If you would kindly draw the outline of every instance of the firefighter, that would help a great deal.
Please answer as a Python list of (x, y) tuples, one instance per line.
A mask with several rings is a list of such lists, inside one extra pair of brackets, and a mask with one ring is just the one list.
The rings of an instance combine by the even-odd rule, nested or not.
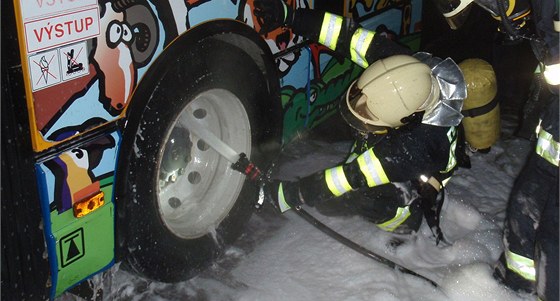
[[(508, 39), (513, 40), (525, 39), (530, 41), (535, 56), (539, 63), (537, 74), (544, 79), (532, 96), (538, 98), (543, 108), (535, 133), (536, 139), (535, 145), (516, 181), (509, 199), (503, 236), (504, 250), (496, 266), (494, 275), (509, 287), (515, 290), (536, 293), (538, 300), (559, 300), (559, 217), (559, 160), (560, 156), (559, 131), (559, 109), (560, 59), (559, 53), (560, 43), (560, 21), (558, 17), (559, 7), (558, 1), (542, 0), (524, 1), (464, 0), (460, 1), (436, 0), (441, 11), (453, 28), (458, 28), (468, 15), (469, 8), (474, 4), (481, 6), (500, 22), (500, 30), (506, 34)], [(534, 22), (532, 28), (529, 22)]]
[(443, 60), (422, 52), (411, 55), (411, 51), (374, 32), (358, 26), (353, 20), (329, 13), (300, 8), (294, 11), (280, 0), (255, 0), (255, 14), (260, 18), (261, 28), (273, 30), (280, 26), (288, 26), (296, 33), (327, 46), (331, 49), (350, 58), (366, 70), (351, 86), (341, 101), (340, 107), (343, 118), (355, 131), (356, 141), (345, 163), (316, 173), (295, 181), (271, 181), (264, 184), (263, 191), (270, 201), (282, 212), (303, 204), (312, 206), (328, 201), (343, 201), (355, 211), (385, 230), (400, 233), (410, 233), (418, 230), (424, 215), (438, 242), (443, 238), (439, 225), (439, 213), (443, 199), (443, 185), (457, 167), (456, 151), (458, 134), (457, 127), (463, 117), (460, 113), (463, 101), (466, 96), (466, 86), (460, 69), (451, 58)]
[(536, 292), (540, 300), (559, 300), (558, 272), (559, 266), (558, 256), (559, 248), (559, 222), (558, 218), (559, 208), (559, 157), (560, 145), (558, 141), (558, 116), (559, 112), (558, 98), (552, 100), (551, 104), (543, 114), (536, 132), (538, 137), (535, 148), (530, 154), (526, 163), (516, 181), (509, 200), (503, 236), (504, 250), (496, 267), (495, 276), (509, 287), (517, 291)]

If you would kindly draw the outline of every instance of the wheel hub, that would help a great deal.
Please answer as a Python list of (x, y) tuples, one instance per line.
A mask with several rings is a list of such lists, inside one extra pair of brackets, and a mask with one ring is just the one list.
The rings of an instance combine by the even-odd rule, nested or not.
[(246, 178), (240, 173), (231, 169), (231, 164), (201, 139), (188, 130), (188, 122), (194, 122), (210, 131), (225, 143), (237, 151), (246, 153), (250, 156), (251, 146), (251, 129), (246, 111), (240, 100), (232, 93), (222, 89), (214, 89), (203, 92), (193, 99), (179, 115), (168, 135), (168, 140), (161, 156), (159, 183), (158, 202), (162, 219), (166, 225), (175, 235), (185, 238), (196, 238), (210, 233), (228, 213), (236, 202)]

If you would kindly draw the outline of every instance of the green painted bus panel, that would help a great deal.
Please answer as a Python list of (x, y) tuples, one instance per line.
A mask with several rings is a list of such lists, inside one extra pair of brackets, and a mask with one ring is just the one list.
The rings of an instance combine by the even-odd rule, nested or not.
[(58, 271), (56, 282), (56, 297), (82, 280), (99, 271), (110, 264), (114, 258), (114, 205), (111, 201), (107, 203), (95, 211), (79, 219), (77, 219), (66, 227), (53, 233), (56, 243), (56, 248)]
[[(294, 65), (289, 78), (283, 78), (281, 92), (281, 99), (284, 112), (283, 142), (287, 143), (299, 134), (320, 124), (338, 111), (340, 98), (344, 95), (349, 86), (364, 70), (348, 59), (341, 60), (332, 56), (332, 52), (323, 46), (312, 45), (301, 50), (300, 60)], [(300, 87), (301, 82), (309, 84)], [(315, 62), (310, 65), (310, 61)]]

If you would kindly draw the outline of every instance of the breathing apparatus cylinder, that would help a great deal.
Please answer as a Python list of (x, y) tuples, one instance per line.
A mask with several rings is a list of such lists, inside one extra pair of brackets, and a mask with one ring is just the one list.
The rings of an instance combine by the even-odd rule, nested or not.
[(497, 90), (496, 76), (491, 65), (482, 59), (472, 58), (465, 60), (459, 64), (460, 69), (462, 70), (467, 87), (467, 97), (464, 101), (462, 113), (465, 117), (462, 121), (465, 133), (465, 138), (468, 144), (472, 147), (480, 150), (489, 148), (498, 140), (500, 133), (500, 111), (498, 102), (496, 98)]

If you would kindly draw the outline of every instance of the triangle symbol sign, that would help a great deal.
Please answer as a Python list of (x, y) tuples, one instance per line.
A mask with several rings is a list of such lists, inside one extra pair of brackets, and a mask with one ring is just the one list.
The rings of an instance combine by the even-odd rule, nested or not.
[(70, 242), (70, 243), (67, 254), (67, 260), (70, 260), (75, 257), (81, 254), (76, 244), (74, 239), (73, 238)]

